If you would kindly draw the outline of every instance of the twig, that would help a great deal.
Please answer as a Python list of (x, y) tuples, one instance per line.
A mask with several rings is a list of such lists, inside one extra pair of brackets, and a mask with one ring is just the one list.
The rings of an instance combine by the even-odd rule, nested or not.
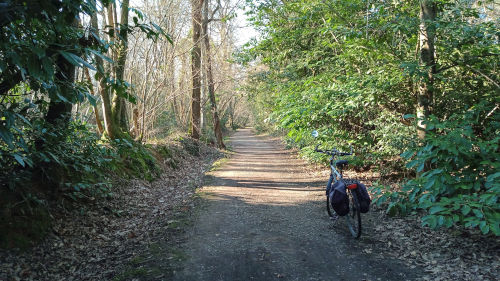
[(480, 71), (473, 68), (467, 64), (465, 64), (466, 67), (472, 71), (478, 74), (479, 74), (484, 77), (489, 81), (495, 85), (496, 87), (500, 89), (500, 85), (498, 83), (488, 76)]

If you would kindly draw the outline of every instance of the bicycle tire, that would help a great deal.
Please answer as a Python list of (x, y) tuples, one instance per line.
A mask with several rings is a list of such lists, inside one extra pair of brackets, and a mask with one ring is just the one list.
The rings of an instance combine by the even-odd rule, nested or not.
[(327, 194), (326, 198), (326, 202), (327, 212), (329, 216), (330, 217), (334, 217), (333, 213), (334, 215), (334, 212), (336, 216), (336, 214), (334, 210), (333, 211), (331, 206), (330, 204), (329, 197)]
[(331, 174), (330, 177), (326, 187), (326, 202), (327, 212), (330, 218), (334, 217), (334, 213), (336, 216), (336, 214), (332, 208), (329, 201), (329, 194), (330, 190), (329, 190), (333, 182), (333, 177)]
[(359, 203), (357, 195), (357, 193), (353, 191), (349, 190), (348, 193), (350, 206), (349, 207), (349, 212), (346, 216), (346, 221), (350, 232), (353, 237), (357, 239), (361, 236), (361, 231), (362, 231), (360, 211)]

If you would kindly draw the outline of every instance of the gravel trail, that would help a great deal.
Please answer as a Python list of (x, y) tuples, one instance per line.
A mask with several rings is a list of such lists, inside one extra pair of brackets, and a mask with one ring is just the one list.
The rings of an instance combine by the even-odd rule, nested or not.
[(363, 233), (361, 239), (356, 240), (351, 237), (343, 220), (333, 225), (326, 214), (324, 198), (324, 184), (328, 180), (309, 170), (306, 164), (271, 140), (257, 136), (249, 128), (238, 130), (231, 139), (234, 154), (229, 161), (213, 172), (209, 173), (201, 192), (204, 203), (196, 213), (191, 229), (187, 230), (185, 243), (182, 247), (188, 256), (181, 269), (174, 273), (173, 280), (299, 280), (405, 280), (420, 279), (420, 271), (408, 267), (396, 260), (385, 257), (383, 248), (378, 247), (376, 252), (365, 251), (372, 248), (369, 231)]

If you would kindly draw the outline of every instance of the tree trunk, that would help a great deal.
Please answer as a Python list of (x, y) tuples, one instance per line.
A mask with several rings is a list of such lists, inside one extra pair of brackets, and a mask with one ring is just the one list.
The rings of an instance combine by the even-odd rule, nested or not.
[[(66, 60), (62, 55), (58, 55), (56, 62), (57, 70), (55, 74), (55, 80), (58, 85), (58, 90), (60, 95), (70, 101), (74, 91), (73, 86), (75, 81), (76, 73), (76, 66)], [(45, 118), (46, 121), (54, 126), (60, 119), (64, 124), (65, 127), (71, 118), (72, 103), (62, 100), (51, 99), (49, 105), (47, 114)], [(74, 26), (78, 26), (78, 20), (74, 19), (70, 24)]]
[[(73, 89), (72, 85), (73, 85), (75, 78), (75, 66), (69, 62), (60, 54), (57, 59), (56, 64), (58, 69), (55, 75), (56, 81), (58, 82), (60, 95), (65, 98), (70, 99)], [(49, 123), (53, 125), (57, 124), (57, 120), (62, 120), (65, 124), (70, 120), (71, 114), (72, 104), (69, 102), (61, 100), (51, 100), (49, 104), (48, 111), (45, 120)]]
[(202, 26), (202, 10), (203, 0), (191, 0), (192, 8), (192, 16), (193, 38), (193, 47), (191, 55), (192, 61), (192, 88), (191, 111), (191, 127), (190, 129), (191, 137), (195, 139), (200, 139), (200, 126), (201, 104), (200, 100), (201, 92), (200, 74), (201, 66), (201, 58), (200, 37)]
[[(119, 29), (120, 39), (119, 48), (116, 55), (116, 78), (119, 82), (123, 80), (128, 49), (128, 32), (127, 28), (128, 26), (129, 4), (129, 0), (123, 0), (121, 8), (120, 31)], [(115, 93), (113, 97), (112, 110), (112, 117), (115, 124), (119, 126), (120, 130), (124, 131), (128, 131), (127, 127), (128, 127), (127, 121), (126, 106), (124, 98)], [(116, 17), (116, 10), (113, 15)]]
[[(105, 66), (102, 58), (98, 56), (95, 56), (96, 64), (99, 71), (102, 75), (99, 79), (99, 93), (101, 97), (102, 101), (103, 111), (104, 127), (107, 134), (110, 139), (115, 139), (116, 137), (115, 130), (116, 132), (116, 127), (113, 123), (111, 116), (111, 103), (109, 89), (107, 89), (106, 80), (104, 76), (105, 72)], [(93, 14), (91, 18), (91, 26), (95, 33), (98, 33), (99, 28), (98, 27), (98, 22), (97, 15)]]
[(140, 129), (138, 119), (139, 121), (139, 110), (136, 106), (133, 110), (133, 117), (134, 129), (134, 133), (136, 140), (142, 140), (142, 136), (141, 131)]
[(419, 86), (419, 90), (417, 98), (417, 116), (418, 120), (417, 129), (419, 139), (424, 139), (426, 135), (426, 125), (425, 123), (432, 111), (433, 89), (434, 72), (436, 72), (435, 59), (435, 50), (434, 46), (435, 36), (435, 28), (434, 23), (437, 13), (437, 7), (434, 0), (420, 0), (420, 28), (419, 32), (420, 52), (420, 62), (426, 69), (426, 76), (421, 79)]
[[(104, 133), (104, 129), (102, 126), (102, 124), (99, 115), (97, 106), (94, 105), (93, 108), (99, 135), (101, 135)], [(92, 83), (88, 68), (85, 68), (84, 71), (85, 76), (88, 81), (90, 85), (90, 90), (92, 95), (95, 95), (94, 89)]]
[(221, 149), (225, 149), (226, 148), (223, 142), (223, 139), (216, 103), (213, 76), (210, 49), (210, 42), (208, 32), (208, 21), (209, 23), (208, 14), (208, 0), (206, 0), (204, 6), (204, 17), (203, 25), (204, 51), (207, 72), (208, 92), (213, 118), (214, 133), (216, 137), (217, 146)]

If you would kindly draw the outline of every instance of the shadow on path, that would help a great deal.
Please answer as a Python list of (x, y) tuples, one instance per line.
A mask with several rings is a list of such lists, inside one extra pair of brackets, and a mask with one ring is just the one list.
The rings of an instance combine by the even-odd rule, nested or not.
[(283, 151), (274, 143), (253, 135), (250, 129), (241, 129), (232, 138), (232, 144), (236, 153), (230, 161), (207, 176), (205, 185), (201, 191), (205, 203), (198, 211), (191, 229), (187, 231), (187, 237), (183, 249), (189, 257), (183, 264), (183, 269), (174, 273), (173, 280), (338, 280), (405, 280), (416, 279), (420, 276), (417, 270), (408, 268), (398, 261), (385, 258), (383, 244), (369, 238), (369, 221), (367, 230), (358, 241), (351, 237), (343, 220), (333, 225), (326, 215), (323, 189), (326, 179), (317, 178), (305, 169), (307, 165), (302, 161)]

